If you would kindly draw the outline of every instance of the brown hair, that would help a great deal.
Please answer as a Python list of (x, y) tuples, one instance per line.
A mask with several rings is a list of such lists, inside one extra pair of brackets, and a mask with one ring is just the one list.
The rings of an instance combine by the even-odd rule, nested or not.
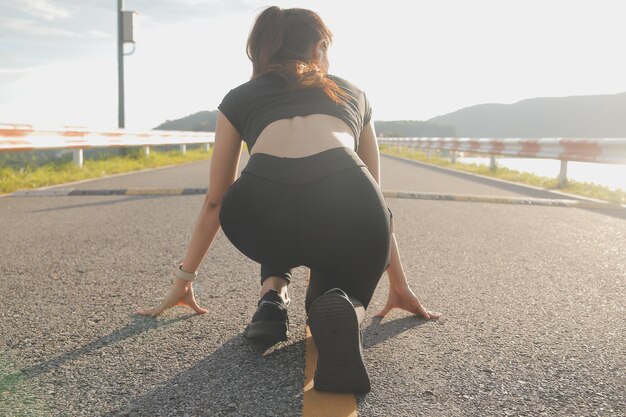
[(305, 88), (320, 87), (334, 101), (338, 103), (346, 96), (345, 92), (339, 88), (335, 82), (327, 77), (325, 70), (309, 56), (310, 51), (320, 40), (324, 41), (326, 50), (332, 41), (332, 33), (317, 14), (310, 10), (297, 8), (283, 9), (273, 6), (262, 11), (256, 19), (247, 41), (247, 54), (253, 65), (252, 80), (264, 74), (273, 73), (283, 78), (292, 90)]

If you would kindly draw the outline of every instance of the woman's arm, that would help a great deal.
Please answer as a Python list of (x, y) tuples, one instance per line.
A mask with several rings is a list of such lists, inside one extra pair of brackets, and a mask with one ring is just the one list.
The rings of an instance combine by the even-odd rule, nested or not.
[[(383, 317), (394, 308), (401, 308), (422, 317), (426, 319), (437, 319), (440, 315), (439, 313), (431, 312), (425, 309), (410, 288), (403, 269), (395, 236), (394, 224), (392, 220), (391, 229), (392, 233), (391, 238), (391, 259), (389, 268), (387, 270), (390, 288), (386, 307), (376, 316)], [(359, 138), (359, 145), (357, 154), (365, 164), (380, 188), (380, 158), (378, 144), (374, 127), (373, 122), (369, 122), (364, 128)]]
[[(198, 218), (181, 268), (186, 272), (195, 272), (204, 258), (220, 227), (219, 218), (219, 212), (223, 196), (228, 187), (235, 181), (242, 145), (241, 137), (238, 132), (226, 117), (218, 113), (215, 135), (215, 142), (211, 162), (209, 188)], [(138, 310), (138, 314), (156, 317), (168, 308), (179, 305), (187, 306), (200, 314), (208, 312), (196, 303), (191, 282), (177, 278), (167, 296), (157, 307)]]
[(359, 137), (357, 154), (365, 164), (376, 182), (380, 186), (380, 160), (378, 144), (375, 131), (374, 124), (373, 122), (369, 122), (363, 129)]
[(195, 272), (203, 260), (220, 227), (219, 220), (219, 213), (223, 195), (227, 189), (236, 179), (242, 144), (241, 136), (227, 118), (221, 112), (218, 113), (215, 137), (215, 141), (211, 163), (209, 188), (202, 207), (182, 264), (182, 270), (189, 272)]

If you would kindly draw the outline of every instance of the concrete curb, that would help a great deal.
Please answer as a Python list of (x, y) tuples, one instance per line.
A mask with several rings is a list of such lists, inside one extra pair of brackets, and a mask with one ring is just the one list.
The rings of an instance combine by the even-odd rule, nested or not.
[[(423, 200), (448, 201), (521, 205), (527, 205), (595, 209), (626, 210), (624, 206), (610, 203), (568, 199), (556, 199), (475, 195), (452, 194), (442, 193), (430, 193), (410, 191), (384, 190), (383, 195), (387, 198), (397, 198)], [(107, 189), (76, 189), (69, 188), (63, 189), (20, 190), (8, 195), (14, 197), (47, 197), (70, 196), (163, 196), (186, 195), (202, 195), (207, 193), (207, 188), (151, 188)]]
[(383, 191), (384, 196), (388, 198), (403, 198), (410, 199), (450, 201), (480, 203), (508, 204), (519, 205), (529, 205), (578, 208), (595, 209), (626, 210), (626, 207), (621, 205), (602, 202), (598, 202), (566, 199), (548, 199), (536, 198), (510, 197), (475, 195), (448, 194), (438, 193), (427, 193), (404, 191)]

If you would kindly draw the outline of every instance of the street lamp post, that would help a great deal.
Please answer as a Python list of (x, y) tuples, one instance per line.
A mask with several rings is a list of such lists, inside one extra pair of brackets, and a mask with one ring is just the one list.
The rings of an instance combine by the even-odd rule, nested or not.
[(124, 6), (124, 0), (117, 0), (117, 6), (118, 4), (117, 12), (118, 40), (117, 45), (118, 67), (118, 128), (124, 128), (125, 126), (124, 90), (124, 62), (123, 43), (123, 15), (122, 11)]
[[(125, 128), (124, 85), (124, 56), (132, 54), (134, 51), (134, 11), (124, 11), (124, 0), (117, 0), (117, 23), (118, 29), (117, 44), (118, 66), (118, 128)], [(133, 50), (127, 54), (124, 53), (124, 43), (129, 43), (133, 44)]]

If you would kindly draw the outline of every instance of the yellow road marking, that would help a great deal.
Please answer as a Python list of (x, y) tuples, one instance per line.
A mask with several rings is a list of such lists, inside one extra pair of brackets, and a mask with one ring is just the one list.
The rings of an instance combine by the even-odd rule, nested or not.
[(302, 417), (357, 417), (356, 402), (356, 397), (352, 394), (328, 393), (314, 390), (313, 385), (313, 380), (315, 372), (318, 354), (309, 329), (307, 325), (306, 332), (305, 373), (303, 408)]
[(330, 393), (317, 391), (313, 388), (314, 384), (314, 376), (316, 368), (318, 353), (309, 329), (307, 325), (306, 330), (305, 368), (304, 373), (305, 375), (302, 417), (358, 417), (357, 410), (355, 394)]

